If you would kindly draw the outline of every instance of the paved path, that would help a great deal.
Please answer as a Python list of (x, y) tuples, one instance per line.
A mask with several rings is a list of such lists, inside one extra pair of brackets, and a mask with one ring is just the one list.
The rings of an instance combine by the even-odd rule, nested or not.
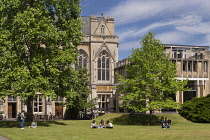
[(0, 140), (11, 140), (9, 139), (4, 137), (0, 135)]

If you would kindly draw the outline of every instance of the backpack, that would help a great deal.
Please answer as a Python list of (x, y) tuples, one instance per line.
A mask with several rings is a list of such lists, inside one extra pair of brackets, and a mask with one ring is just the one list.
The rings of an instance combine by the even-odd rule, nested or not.
[(17, 119), (19, 122), (21, 119), (21, 113), (19, 113)]

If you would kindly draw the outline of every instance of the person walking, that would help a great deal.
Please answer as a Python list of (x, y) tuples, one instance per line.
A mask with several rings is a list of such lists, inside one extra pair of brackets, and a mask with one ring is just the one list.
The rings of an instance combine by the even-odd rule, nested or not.
[(20, 128), (23, 129), (24, 129), (25, 117), (24, 111), (22, 111), (21, 115), (20, 124)]

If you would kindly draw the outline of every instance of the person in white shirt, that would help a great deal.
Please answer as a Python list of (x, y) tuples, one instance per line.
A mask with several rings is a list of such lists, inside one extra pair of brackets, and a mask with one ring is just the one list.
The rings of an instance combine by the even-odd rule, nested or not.
[(108, 120), (105, 122), (107, 123), (106, 128), (113, 128), (113, 124)]
[(97, 124), (96, 126), (96, 121), (94, 119), (91, 124), (91, 128), (98, 128)]

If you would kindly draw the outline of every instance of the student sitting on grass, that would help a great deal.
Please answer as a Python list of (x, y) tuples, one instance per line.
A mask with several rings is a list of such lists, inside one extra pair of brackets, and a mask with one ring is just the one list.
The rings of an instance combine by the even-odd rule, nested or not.
[(106, 123), (106, 125), (107, 123), (106, 128), (113, 128), (113, 125), (108, 119)]
[(170, 126), (168, 122), (168, 119), (166, 117), (165, 119), (162, 123), (162, 128), (166, 129), (164, 128), (170, 128)]
[(91, 128), (98, 128), (97, 124), (96, 126), (96, 121), (94, 119), (91, 124)]
[(28, 127), (30, 128), (37, 128), (37, 122), (34, 121), (30, 124), (32, 125)]
[(105, 128), (105, 124), (103, 118), (100, 122), (99, 128), (100, 127), (101, 128)]

